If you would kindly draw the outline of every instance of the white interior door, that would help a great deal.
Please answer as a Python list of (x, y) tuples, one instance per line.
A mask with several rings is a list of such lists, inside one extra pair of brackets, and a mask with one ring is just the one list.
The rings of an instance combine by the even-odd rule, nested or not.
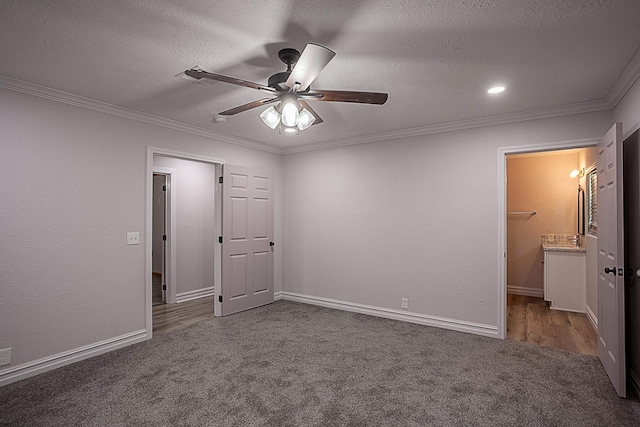
[(273, 302), (274, 262), (273, 232), (274, 234), (273, 179), (272, 173), (231, 165), (223, 165), (222, 235), (222, 266), (221, 315), (226, 315), (268, 304)]
[(625, 328), (624, 299), (624, 252), (622, 158), (622, 123), (616, 123), (599, 142), (597, 150), (598, 214), (597, 220), (598, 228), (598, 349), (599, 357), (619, 396), (626, 397)]

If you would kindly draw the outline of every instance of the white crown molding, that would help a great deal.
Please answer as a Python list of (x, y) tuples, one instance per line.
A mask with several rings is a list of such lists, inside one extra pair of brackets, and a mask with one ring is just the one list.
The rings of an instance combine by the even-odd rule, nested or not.
[(640, 49), (638, 49), (632, 59), (631, 59), (622, 73), (607, 95), (607, 100), (611, 108), (615, 108), (620, 101), (629, 90), (633, 84), (637, 81), (640, 76)]
[(282, 149), (258, 142), (234, 137), (180, 122), (129, 109), (115, 105), (87, 98), (70, 93), (42, 86), (6, 76), (0, 75), (0, 87), (10, 90), (58, 102), (133, 120), (163, 127), (215, 140), (221, 142), (242, 146), (282, 155)]
[(601, 111), (611, 109), (610, 104), (605, 100), (601, 100), (540, 109), (507, 114), (477, 118), (394, 131), (310, 144), (285, 148), (282, 154), (291, 154), (351, 145), (408, 138), (440, 133), (497, 125), (576, 114)]
[(336, 309), (379, 317), (436, 327), (495, 338), (498, 337), (496, 326), (445, 318), (417, 313), (372, 306), (325, 298), (283, 291), (278, 299), (286, 300)]
[(393, 131), (334, 140), (283, 148), (275, 147), (264, 143), (231, 136), (168, 119), (132, 110), (16, 79), (0, 75), (0, 87), (11, 90), (47, 99), (151, 124), (208, 138), (227, 143), (284, 155), (373, 142), (386, 141), (468, 129), (576, 114), (612, 110), (640, 77), (640, 49), (639, 49), (609, 92), (606, 99), (499, 115), (476, 118)]

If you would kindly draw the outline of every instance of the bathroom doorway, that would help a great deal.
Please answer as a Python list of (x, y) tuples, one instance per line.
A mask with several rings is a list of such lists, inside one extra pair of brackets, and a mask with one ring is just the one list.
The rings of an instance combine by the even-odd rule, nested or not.
[[(584, 193), (586, 182), (585, 172), (595, 161), (595, 149), (588, 147), (506, 154), (506, 196), (505, 229), (506, 233), (505, 274), (507, 293), (505, 300), (506, 318), (506, 338), (581, 353), (597, 355), (597, 335), (588, 315), (586, 272), (587, 239), (582, 233), (580, 218), (585, 208), (579, 209), (580, 198)], [(575, 273), (576, 291), (566, 297), (573, 303), (566, 306), (560, 303), (560, 296), (556, 297), (555, 304), (544, 284), (548, 283), (549, 252), (543, 250), (543, 239), (548, 239), (558, 245), (566, 245), (563, 254), (576, 264)], [(570, 271), (564, 258), (562, 270)], [(570, 176), (572, 171), (579, 171), (574, 176)]]

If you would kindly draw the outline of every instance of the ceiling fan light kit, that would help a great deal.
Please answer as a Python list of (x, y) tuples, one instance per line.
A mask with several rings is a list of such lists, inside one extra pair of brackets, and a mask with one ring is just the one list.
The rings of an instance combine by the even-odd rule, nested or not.
[(313, 81), (335, 55), (333, 51), (323, 46), (315, 44), (307, 44), (301, 55), (296, 49), (288, 48), (280, 50), (278, 56), (281, 61), (287, 65), (287, 71), (276, 73), (269, 77), (267, 86), (206, 71), (200, 68), (187, 69), (184, 74), (197, 80), (208, 79), (238, 85), (267, 92), (274, 97), (255, 101), (221, 112), (218, 116), (229, 116), (271, 103), (279, 103), (264, 110), (260, 115), (263, 122), (272, 129), (283, 130), (288, 133), (297, 133), (323, 121), (321, 117), (316, 113), (306, 101), (348, 102), (381, 105), (385, 103), (388, 98), (388, 93), (323, 90), (311, 90), (310, 86)]
[(280, 125), (286, 132), (291, 133), (304, 130), (311, 126), (315, 121), (314, 115), (305, 108), (302, 108), (298, 102), (294, 99), (287, 99), (280, 102), (281, 113), (273, 106), (269, 107), (260, 114), (260, 117), (264, 123), (272, 129), (276, 129)]
[(260, 118), (262, 119), (264, 123), (272, 129), (275, 129), (280, 123), (280, 115), (275, 107), (271, 106), (260, 114)]

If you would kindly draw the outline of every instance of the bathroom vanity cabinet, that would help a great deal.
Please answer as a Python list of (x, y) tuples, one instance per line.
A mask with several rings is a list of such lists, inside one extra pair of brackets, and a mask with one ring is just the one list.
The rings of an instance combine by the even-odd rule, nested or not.
[(543, 246), (544, 254), (544, 299), (550, 303), (550, 307), (554, 309), (584, 313), (586, 300), (586, 253), (584, 248), (556, 247), (547, 247)]

